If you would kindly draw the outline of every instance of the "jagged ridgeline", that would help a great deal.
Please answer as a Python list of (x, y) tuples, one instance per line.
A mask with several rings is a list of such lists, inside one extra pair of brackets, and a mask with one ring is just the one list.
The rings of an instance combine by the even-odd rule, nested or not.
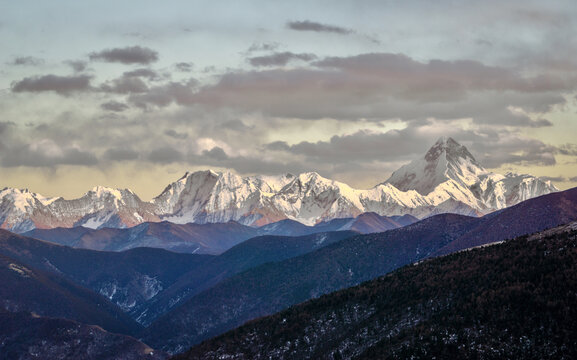
[(220, 173), (209, 171), (187, 173), (177, 181), (167, 186), (161, 194), (149, 202), (142, 201), (132, 190), (96, 187), (78, 199), (49, 198), (24, 190), (6, 188), (0, 192), (0, 226), (21, 233), (37, 228), (73, 227), (80, 226), (91, 228), (124, 228), (147, 222), (169, 221), (176, 224), (228, 222), (232, 220), (248, 226), (260, 226), (286, 219), (291, 219), (309, 225), (337, 218), (355, 217), (368, 211), (387, 216), (409, 214), (421, 218), (440, 213), (455, 213), (465, 215), (481, 215), (516, 204), (522, 201), (558, 190), (550, 182), (528, 175), (509, 174), (503, 175), (492, 173), (483, 168), (466, 148), (450, 138), (439, 139), (424, 156), (399, 169), (386, 181), (368, 190), (355, 189), (343, 183), (325, 178), (314, 172), (292, 175), (242, 177), (228, 172)]

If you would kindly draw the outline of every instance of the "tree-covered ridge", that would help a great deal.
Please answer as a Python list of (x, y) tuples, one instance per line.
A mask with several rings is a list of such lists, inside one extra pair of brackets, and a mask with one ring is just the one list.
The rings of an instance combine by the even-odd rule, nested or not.
[(239, 328), (194, 347), (176, 359), (209, 359), (213, 358), (252, 359), (270, 358), (281, 359), (401, 359), (464, 358), (487, 359), (577, 359), (577, 236), (577, 231), (573, 230), (569, 232), (549, 233), (546, 237), (529, 239), (525, 236), (496, 245), (466, 251), (408, 266), (384, 277), (295, 306), (277, 314), (250, 322)]

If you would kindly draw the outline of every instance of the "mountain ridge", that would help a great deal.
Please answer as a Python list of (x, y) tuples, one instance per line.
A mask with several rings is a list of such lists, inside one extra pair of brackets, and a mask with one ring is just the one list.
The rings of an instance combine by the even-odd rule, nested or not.
[(454, 213), (477, 216), (510, 206), (527, 199), (559, 190), (551, 182), (529, 175), (508, 174), (502, 175), (489, 172), (480, 165), (466, 148), (451, 138), (441, 137), (424, 156), (398, 169), (386, 181), (366, 190), (355, 189), (345, 183), (325, 178), (314, 172), (273, 176), (258, 175), (243, 177), (229, 172), (199, 171), (186, 174), (166, 187), (163, 192), (149, 202), (142, 201), (135, 193), (127, 189), (121, 190), (97, 186), (78, 199), (66, 200), (60, 197), (49, 198), (24, 190), (6, 188), (0, 191), (0, 227), (19, 233), (38, 228), (71, 227), (81, 226), (96, 228), (112, 227), (119, 228), (131, 227), (146, 222), (168, 221), (179, 224), (227, 222), (231, 220), (250, 226), (260, 226), (286, 219), (290, 219), (309, 225), (337, 218), (354, 217), (371, 211), (383, 216), (410, 215), (421, 218), (440, 213)]

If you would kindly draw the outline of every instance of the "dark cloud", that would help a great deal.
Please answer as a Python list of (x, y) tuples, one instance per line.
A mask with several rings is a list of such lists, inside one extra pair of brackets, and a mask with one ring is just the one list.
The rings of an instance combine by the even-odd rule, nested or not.
[[(277, 117), (292, 117), (304, 119), (320, 119), (329, 117), (346, 120), (356, 120), (360, 118), (380, 121), (384, 119), (412, 119), (432, 117), (449, 119), (473, 117), (478, 123), (533, 127), (551, 126), (551, 122), (546, 119), (533, 120), (527, 114), (533, 112), (540, 113), (549, 111), (552, 107), (566, 102), (563, 94), (577, 88), (577, 79), (573, 77), (562, 78), (554, 74), (545, 73), (538, 76), (527, 76), (513, 69), (486, 65), (477, 61), (467, 60), (450, 61), (436, 60), (421, 63), (405, 55), (380, 53), (345, 57), (331, 57), (315, 62), (315, 68), (282, 70), (278, 69), (242, 72), (230, 72), (222, 75), (216, 84), (204, 86), (189, 99), (188, 104), (201, 104), (209, 107), (234, 108), (252, 112), (258, 112)], [(518, 108), (523, 111), (511, 111)]]
[(122, 94), (144, 93), (148, 91), (148, 87), (144, 81), (138, 77), (124, 76), (119, 78), (118, 78), (101, 85), (100, 88), (101, 91)]
[(163, 85), (150, 88), (146, 93), (133, 95), (128, 99), (135, 105), (142, 108), (146, 108), (150, 105), (161, 107), (167, 106), (174, 102), (181, 105), (188, 105), (192, 104), (195, 89), (197, 85), (197, 80), (192, 79), (185, 83), (179, 83), (173, 82)]
[(38, 167), (51, 167), (59, 165), (68, 165), (89, 166), (97, 164), (97, 158), (91, 153), (73, 148), (62, 150), (56, 154), (51, 154), (41, 149), (35, 148), (29, 145), (24, 145), (5, 150), (0, 157), (0, 162), (3, 167), (15, 167), (19, 166)]
[(559, 154), (565, 155), (576, 156), (577, 156), (577, 144), (564, 144), (560, 146), (559, 145), (558, 150)]
[(175, 64), (175, 67), (178, 71), (183, 72), (191, 72), (193, 69), (193, 63), (187, 62), (180, 62)]
[(188, 134), (186, 133), (180, 133), (176, 131), (173, 129), (168, 129), (164, 131), (164, 134), (175, 139), (184, 139), (188, 138)]
[(22, 57), (15, 57), (13, 61), (9, 63), (10, 65), (23, 66), (38, 66), (44, 64), (44, 60), (42, 59), (30, 56), (24, 56)]
[(185, 158), (183, 154), (177, 150), (171, 147), (165, 146), (166, 147), (161, 147), (153, 150), (148, 154), (147, 158), (150, 162), (163, 164), (167, 164), (181, 161)]
[(298, 173), (315, 170), (315, 167), (310, 167), (297, 161), (280, 161), (276, 159), (272, 161), (259, 157), (237, 156), (235, 157), (227, 155), (221, 147), (215, 147), (210, 150), (205, 150), (199, 155), (188, 155), (187, 162), (195, 166), (223, 167), (229, 169), (234, 170), (240, 174), (267, 174), (276, 175), (289, 172)]
[(98, 52), (94, 52), (89, 55), (90, 60), (96, 60), (108, 62), (113, 62), (127, 64), (149, 64), (158, 60), (158, 53), (151, 49), (138, 46), (133, 46), (131, 47), (107, 49)]
[(139, 155), (136, 151), (128, 149), (108, 149), (104, 154), (104, 158), (109, 160), (116, 161), (127, 161), (134, 160), (138, 159)]
[(10, 121), (0, 121), (0, 135), (1, 135), (7, 132), (8, 130), (16, 125), (14, 122)]
[(115, 101), (108, 101), (108, 102), (101, 104), (100, 107), (104, 110), (115, 112), (122, 112), (128, 109), (130, 107), (129, 106), (123, 103)]
[(207, 158), (219, 161), (229, 160), (229, 157), (222, 148), (218, 147), (214, 147), (210, 150), (204, 150), (203, 152), (203, 156), (207, 157)]
[(157, 72), (153, 70), (144, 68), (140, 68), (142, 69), (137, 69), (132, 71), (128, 71), (123, 73), (123, 77), (139, 77), (146, 78), (152, 80), (157, 79), (159, 76)]
[(91, 77), (86, 75), (70, 76), (44, 75), (45, 76), (28, 77), (12, 84), (12, 92), (41, 92), (52, 91), (62, 95), (69, 95), (74, 92), (78, 92), (90, 90), (90, 81)]
[(276, 42), (268, 42), (266, 43), (254, 43), (248, 48), (247, 52), (250, 53), (260, 51), (273, 51), (277, 50), (280, 46), (280, 44)]
[(303, 31), (326, 32), (339, 34), (343, 35), (347, 35), (353, 33), (353, 30), (342, 27), (331, 25), (324, 24), (307, 20), (303, 21), (293, 21), (287, 23), (287, 27), (292, 30)]
[(71, 67), (75, 72), (82, 72), (86, 70), (87, 68), (87, 63), (86, 61), (76, 60), (72, 60), (70, 61), (66, 61), (65, 63)]
[(315, 54), (303, 53), (298, 54), (290, 52), (283, 52), (262, 56), (252, 57), (248, 59), (251, 65), (259, 67), (274, 66), (283, 66), (291, 61), (296, 60), (306, 61), (307, 62), (316, 59)]

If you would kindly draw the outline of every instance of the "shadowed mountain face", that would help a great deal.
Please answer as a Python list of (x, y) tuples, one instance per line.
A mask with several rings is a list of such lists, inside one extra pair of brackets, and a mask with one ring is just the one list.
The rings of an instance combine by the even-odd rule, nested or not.
[(447, 359), (571, 359), (577, 357), (577, 337), (575, 297), (577, 290), (577, 231), (565, 227), (560, 231), (547, 233), (543, 236), (523, 237), (505, 243), (458, 253), (406, 267), (387, 276), (298, 305), (274, 315), (250, 322), (239, 328), (203, 343), (174, 358), (179, 360), (190, 359), (389, 359), (393, 358), (412, 359), (438, 358)]
[[(213, 287), (192, 297), (178, 308), (155, 321), (143, 334), (147, 342), (172, 352), (182, 350), (183, 346), (194, 344), (223, 332), (254, 318), (279, 311), (291, 305), (380, 276), (407, 264), (451, 251), (458, 251), (466, 248), (490, 243), (557, 226), (577, 218), (577, 188), (544, 196), (480, 219), (449, 214), (435, 216), (406, 227), (377, 234), (357, 236), (333, 244), (308, 254), (276, 263), (259, 266), (220, 282)], [(478, 239), (475, 243), (469, 239)]]
[(279, 236), (261, 236), (250, 239), (232, 248), (219, 256), (212, 257), (202, 265), (184, 274), (171, 286), (146, 302), (135, 308), (131, 313), (138, 322), (146, 326), (163, 314), (177, 307), (191, 297), (203, 291), (236, 274), (258, 266), (265, 263), (277, 262), (311, 252), (347, 238), (357, 235), (357, 233), (350, 231), (340, 231), (336, 232), (320, 233), (297, 237)]
[(13, 360), (52, 359), (115, 360), (163, 360), (167, 355), (155, 351), (140, 341), (128, 336), (108, 332), (97, 326), (82, 324), (71, 320), (42, 317), (23, 312), (13, 313), (0, 309), (0, 358)]
[(136, 334), (140, 327), (117, 307), (102, 296), (75, 284), (56, 274), (33, 269), (16, 260), (0, 254), (0, 277), (2, 286), (0, 288), (0, 307), (13, 312), (23, 311), (32, 312), (44, 316), (73, 319), (83, 323), (98, 325), (109, 331), (127, 334)]
[(4, 230), (0, 230), (0, 253), (17, 261), (27, 267), (63, 277), (77, 284), (90, 289), (104, 296), (117, 305), (124, 311), (129, 311), (139, 305), (144, 303), (165, 289), (171, 286), (180, 276), (201, 266), (212, 256), (204, 255), (178, 254), (159, 249), (142, 248), (120, 253), (95, 251), (80, 249), (75, 249), (17, 235)]

